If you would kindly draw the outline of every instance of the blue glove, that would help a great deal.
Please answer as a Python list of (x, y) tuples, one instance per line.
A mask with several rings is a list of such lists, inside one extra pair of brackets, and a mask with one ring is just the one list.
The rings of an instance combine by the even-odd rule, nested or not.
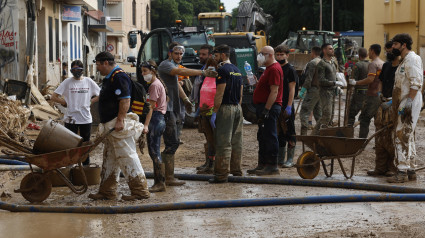
[(195, 113), (195, 117), (198, 117), (200, 114), (200, 108), (198, 107)]
[(214, 128), (215, 130), (216, 126), (215, 124), (216, 120), (216, 114), (217, 113), (213, 112), (210, 119), (210, 123), (213, 129)]
[(392, 104), (392, 100), (390, 100), (390, 101), (382, 103), (381, 106), (382, 110), (387, 110)]
[(284, 115), (287, 117), (291, 116), (292, 112), (292, 106), (288, 106), (285, 108)]
[(300, 97), (298, 98), (304, 99), (305, 95), (305, 94), (307, 90), (305, 87), (302, 87), (300, 91), (298, 96)]

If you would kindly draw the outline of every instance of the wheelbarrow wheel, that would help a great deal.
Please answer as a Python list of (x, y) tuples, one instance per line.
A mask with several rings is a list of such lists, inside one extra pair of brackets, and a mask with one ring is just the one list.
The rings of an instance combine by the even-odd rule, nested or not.
[(300, 155), (297, 161), (297, 171), (300, 177), (304, 179), (314, 179), (318, 174), (320, 169), (320, 165), (317, 158), (313, 152), (311, 151), (307, 151)]
[(20, 190), (22, 190), (21, 194), (24, 198), (30, 202), (41, 202), (48, 198), (51, 192), (52, 186), (51, 179), (50, 181), (49, 177), (39, 172), (35, 172), (33, 173), (27, 174), (22, 180), (20, 184)]

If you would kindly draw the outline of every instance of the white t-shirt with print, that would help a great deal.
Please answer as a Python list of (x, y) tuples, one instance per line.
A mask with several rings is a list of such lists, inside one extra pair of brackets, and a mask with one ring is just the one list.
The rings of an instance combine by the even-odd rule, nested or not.
[(99, 86), (90, 78), (84, 77), (80, 80), (70, 77), (63, 81), (55, 91), (55, 92), (63, 97), (67, 104), (67, 111), (64, 116), (64, 122), (74, 124), (85, 124), (92, 123), (92, 117), (90, 111), (90, 101), (93, 96), (99, 96), (100, 90)]

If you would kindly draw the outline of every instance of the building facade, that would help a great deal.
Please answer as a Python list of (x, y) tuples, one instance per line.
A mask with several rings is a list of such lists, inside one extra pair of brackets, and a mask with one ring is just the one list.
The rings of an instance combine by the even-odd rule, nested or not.
[(421, 0), (364, 0), (364, 44), (366, 48), (372, 44), (377, 43), (383, 46), (386, 42), (399, 33), (407, 33), (412, 36), (413, 40), (412, 50), (421, 56), (423, 62), (425, 62), (425, 18), (420, 14), (425, 12), (425, 1)]

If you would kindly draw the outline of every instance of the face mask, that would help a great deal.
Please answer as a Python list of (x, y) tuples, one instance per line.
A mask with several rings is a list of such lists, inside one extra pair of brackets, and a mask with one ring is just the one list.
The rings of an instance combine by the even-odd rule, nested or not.
[(284, 60), (276, 60), (280, 63), (278, 64), (284, 64), (286, 61), (286, 59), (282, 59)]
[(387, 62), (388, 61), (392, 61), (397, 57), (391, 52), (390, 52), (386, 53)]
[(150, 83), (152, 80), (152, 74), (146, 74), (148, 75), (143, 75), (144, 80), (148, 83)]
[(74, 78), (78, 79), (82, 76), (83, 72), (83, 68), (79, 67), (77, 68), (73, 68), (72, 67), (71, 72), (74, 77)]
[(265, 60), (265, 56), (262, 54), (258, 54), (257, 57), (257, 61), (259, 65), (260, 66), (264, 65)]
[(394, 49), (396, 48), (392, 49), (392, 54), (396, 57), (401, 55), (401, 51), (398, 49)]

